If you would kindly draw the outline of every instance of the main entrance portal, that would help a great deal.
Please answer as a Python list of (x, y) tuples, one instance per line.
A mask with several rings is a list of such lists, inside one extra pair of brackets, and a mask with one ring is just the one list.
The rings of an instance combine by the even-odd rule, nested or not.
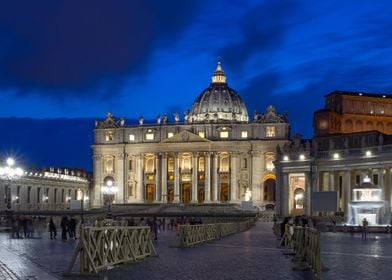
[(184, 183), (182, 186), (182, 202), (185, 203), (189, 203), (191, 199), (191, 184), (189, 183)]

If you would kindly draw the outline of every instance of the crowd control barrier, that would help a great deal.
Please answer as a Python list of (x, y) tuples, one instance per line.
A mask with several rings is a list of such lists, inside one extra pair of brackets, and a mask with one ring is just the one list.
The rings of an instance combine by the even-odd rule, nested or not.
[(88, 227), (80, 226), (80, 237), (79, 242), (75, 250), (69, 266), (65, 274), (67, 276), (74, 274), (72, 270), (79, 256), (80, 265), (78, 274), (85, 275), (98, 273), (100, 271), (107, 269), (107, 267), (124, 263), (135, 262), (139, 261), (147, 257), (157, 255), (156, 251), (150, 237), (150, 228), (145, 226), (127, 227), (129, 226), (112, 226)]

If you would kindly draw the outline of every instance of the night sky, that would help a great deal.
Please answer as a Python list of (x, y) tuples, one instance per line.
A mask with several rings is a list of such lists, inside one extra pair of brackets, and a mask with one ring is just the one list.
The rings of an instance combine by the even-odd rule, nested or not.
[[(292, 0), (266, 1), (201, 1), (181, 0), (133, 1), (73, 0), (19, 1), (0, 2), (0, 112), (2, 136), (0, 143), (0, 155), (14, 155), (27, 165), (80, 167), (91, 170), (91, 149), (94, 118), (103, 118), (108, 111), (130, 119), (143, 115), (146, 120), (166, 113), (172, 118), (174, 112), (180, 112), (181, 118), (201, 91), (208, 86), (219, 56), (230, 86), (238, 91), (247, 105), (251, 119), (254, 110), (261, 112), (272, 103), (280, 113), (288, 113), (293, 133), (298, 132), (305, 137), (311, 137), (313, 112), (323, 106), (325, 94), (337, 89), (381, 93), (392, 93), (392, 1), (296, 1)], [(71, 153), (69, 146), (77, 147), (77, 152)], [(62, 152), (54, 152), (60, 147)]]

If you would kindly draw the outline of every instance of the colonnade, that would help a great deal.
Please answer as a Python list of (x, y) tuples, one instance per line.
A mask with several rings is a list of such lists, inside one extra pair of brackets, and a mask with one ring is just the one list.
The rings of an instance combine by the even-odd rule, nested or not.
[[(176, 203), (216, 203), (222, 201), (221, 196), (227, 194), (226, 202), (239, 202), (238, 191), (239, 184), (238, 179), (239, 166), (238, 162), (239, 154), (235, 153), (202, 152), (184, 153), (175, 152), (177, 153), (156, 153), (147, 155), (154, 158), (154, 164), (153, 181), (146, 176), (146, 154), (140, 154), (136, 156), (136, 201), (141, 202), (148, 200), (147, 193), (147, 185), (154, 185), (153, 197), (153, 202), (160, 203), (165, 203), (169, 202)], [(181, 165), (182, 155), (191, 155), (191, 159), (189, 165), (185, 168)], [(190, 187), (190, 193), (189, 200), (184, 201), (184, 184)], [(220, 160), (222, 155), (230, 159), (223, 166)], [(169, 171), (169, 158), (173, 159), (173, 169)], [(200, 157), (204, 157), (203, 166), (200, 166)], [(224, 183), (227, 190), (222, 188)]]
[(354, 186), (361, 184), (367, 175), (373, 183), (381, 187), (382, 191), (382, 196), (381, 200), (384, 200), (386, 205), (385, 212), (388, 213), (391, 211), (392, 182), (390, 166), (386, 166), (362, 169), (356, 168), (334, 169), (311, 166), (306, 170), (298, 170), (290, 172), (283, 172), (277, 175), (277, 195), (280, 199), (279, 212), (285, 215), (293, 213), (294, 207), (294, 191), (296, 187), (291, 185), (290, 176), (296, 176), (303, 177), (305, 183), (301, 188), (305, 191), (304, 204), (304, 214), (309, 215), (316, 213), (311, 213), (312, 205), (311, 196), (312, 192), (331, 191), (336, 191), (338, 194), (338, 210), (348, 213), (349, 202), (353, 199), (352, 195)]

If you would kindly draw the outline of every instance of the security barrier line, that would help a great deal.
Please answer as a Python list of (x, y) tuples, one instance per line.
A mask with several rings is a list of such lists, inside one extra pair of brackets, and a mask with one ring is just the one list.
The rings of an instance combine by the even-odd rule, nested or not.
[(247, 230), (252, 226), (254, 226), (256, 219), (250, 219), (246, 221), (239, 223), (221, 223), (213, 224), (191, 225), (179, 225), (179, 247), (187, 247), (192, 246), (233, 234), (236, 233)]
[(79, 255), (80, 265), (80, 270), (79, 274), (84, 275), (91, 274), (95, 274), (105, 269), (109, 266), (125, 263), (139, 261), (149, 256), (157, 256), (156, 252), (150, 236), (150, 228), (145, 226), (140, 227), (116, 226), (84, 227), (80, 226), (80, 237), (79, 242), (75, 250), (68, 269), (64, 275), (69, 276), (73, 274), (72, 270)]

